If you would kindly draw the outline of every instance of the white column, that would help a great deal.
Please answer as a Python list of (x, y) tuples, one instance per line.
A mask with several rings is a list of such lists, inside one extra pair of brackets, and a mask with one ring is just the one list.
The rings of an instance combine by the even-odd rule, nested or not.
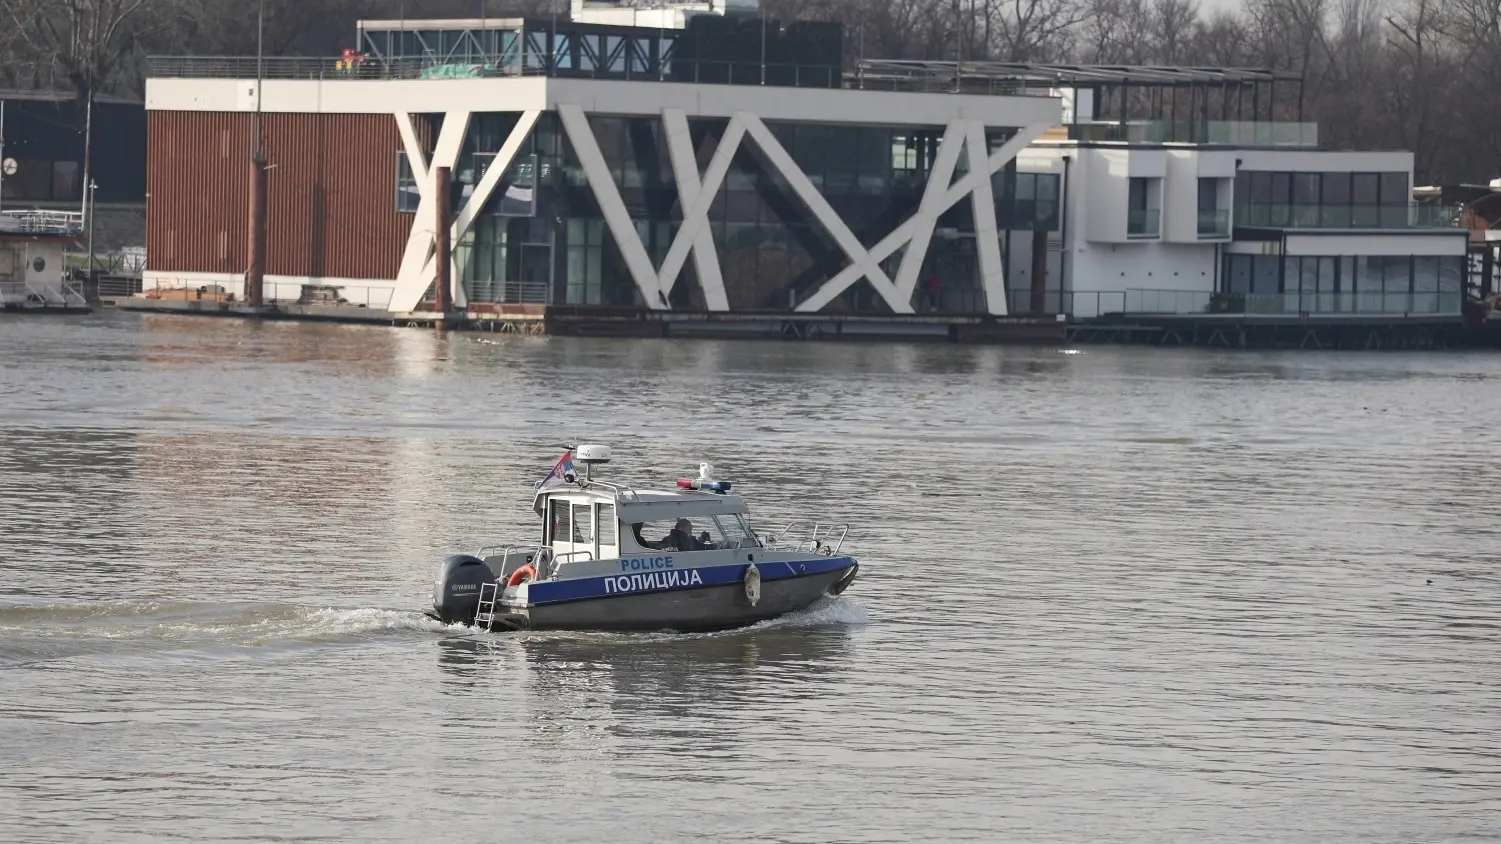
[(395, 115), (400, 135), (418, 187), (420, 199), (402, 261), (389, 310), (408, 313), (419, 304), (432, 280), (430, 275), (423, 284), (424, 270), (433, 254), (435, 234), (432, 227), (435, 200), (432, 176), (437, 167), (454, 168), (461, 151), (471, 115), (469, 111), (448, 112), (444, 117), (431, 161), (424, 161), (423, 152), (412, 123), (412, 114), (399, 112)]
[[(729, 307), (711, 227), (707, 219), (708, 204), (704, 206), (705, 214), (692, 217), (688, 211), (696, 207), (699, 196), (704, 193), (712, 200), (718, 189), (743, 132), (726, 133), (714, 155), (725, 157), (725, 166), (718, 169), (719, 179), (712, 183), (701, 184), (697, 160), (685, 111), (676, 108), (663, 111), (664, 130), (680, 205), (685, 215), (675, 240), (690, 242), (696, 270), (707, 308), (712, 311), (728, 311)], [(681, 261), (675, 266), (664, 260), (658, 279), (662, 297), (669, 300), (681, 269)]]
[(896, 285), (900, 295), (910, 304), (920, 271), (930, 245), (932, 235), (942, 211), (935, 211), (945, 191), (951, 183), (960, 151), (966, 140), (962, 121), (953, 121), (948, 125), (932, 166), (915, 218), (914, 232), (897, 272)]
[[(696, 195), (691, 201), (683, 196), (681, 184), (679, 188), (683, 209), (683, 224), (664, 258), (659, 277), (659, 286), (665, 293), (670, 291), (690, 250), (694, 251), (695, 259), (700, 260), (695, 241), (701, 231), (708, 233), (709, 244), (712, 248), (712, 232), (708, 222), (709, 209), (726, 175), (745, 133), (745, 113), (737, 113), (730, 118), (720, 143), (705, 173)], [(722, 291), (722, 278), (719, 272), (716, 253), (713, 277), (719, 278)], [(676, 157), (679, 153), (674, 153), (674, 170), (678, 169)], [(705, 287), (706, 302), (711, 295)], [(705, 277), (700, 268), (700, 280)], [(669, 133), (669, 144), (673, 140)]]
[[(988, 312), (993, 315), (1007, 315), (1008, 307), (1005, 286), (1005, 274), (1000, 247), (995, 210), (992, 179), (988, 177), (979, 181), (971, 195), (979, 269), (983, 288), (985, 292)], [(970, 161), (988, 161), (988, 147), (984, 123), (977, 121), (965, 121)]]
[[(470, 231), (503, 176), (528, 138), (541, 112), (534, 110), (523, 113), (494, 157), (483, 176), (451, 225), (450, 237), (455, 250), (463, 236)], [(422, 269), (422, 277), (419, 282), (424, 291), (436, 278), (436, 256), (430, 256)], [(455, 266), (450, 270), (455, 281), (454, 300), (456, 306), (463, 307), (468, 304), (459, 275), (459, 268)]]

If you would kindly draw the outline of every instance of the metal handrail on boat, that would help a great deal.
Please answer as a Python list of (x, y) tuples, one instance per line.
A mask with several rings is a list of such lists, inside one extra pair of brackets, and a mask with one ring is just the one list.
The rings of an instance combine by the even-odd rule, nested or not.
[(791, 542), (790, 547), (781, 550), (803, 551), (831, 556), (839, 552), (848, 532), (849, 524), (814, 523), (809, 537), (805, 539), (790, 541), (788, 536), (800, 531), (801, 523), (792, 522), (778, 531), (769, 533), (762, 538), (763, 547), (769, 550), (778, 550), (777, 546)]
[[(494, 556), (501, 556), (503, 566), (513, 553), (526, 553), (530, 555), (530, 561), (537, 573), (537, 578), (542, 580), (544, 570), (549, 569), (553, 561), (553, 550), (549, 546), (537, 544), (514, 544), (510, 545), (494, 545), (481, 547), (476, 555), (479, 559), (487, 561)], [(499, 576), (503, 579), (510, 573), (502, 571)]]
[[(530, 562), (536, 572), (535, 579), (539, 580), (548, 579), (556, 574), (558, 566), (565, 562), (594, 560), (593, 552), (585, 550), (562, 553), (556, 553), (550, 546), (528, 544), (524, 545), (498, 545), (481, 547), (476, 556), (483, 561), (495, 556), (502, 557), (502, 566), (512, 554), (524, 553), (530, 556)], [(510, 573), (503, 571), (498, 575), (503, 581)]]
[(582, 488), (599, 487), (613, 491), (619, 499), (634, 500), (639, 497), (636, 491), (628, 485), (614, 482), (591, 479), (587, 479), (581, 482)]
[(575, 557), (582, 557), (582, 559), (577, 561), (589, 562), (595, 559), (592, 551), (576, 551), (559, 554), (555, 552), (551, 557), (553, 564), (560, 564), (564, 562), (573, 562)]

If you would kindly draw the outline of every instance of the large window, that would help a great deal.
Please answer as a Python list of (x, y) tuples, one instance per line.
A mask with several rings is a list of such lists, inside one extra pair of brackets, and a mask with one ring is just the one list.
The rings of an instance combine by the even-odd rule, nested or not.
[(3, 198), (21, 200), (66, 200), (79, 201), (81, 197), (81, 185), (79, 179), (79, 164), (75, 161), (56, 161), (39, 158), (18, 158), (16, 172), (3, 177)]
[(1214, 178), (1199, 178), (1198, 183), (1197, 211), (1198, 211), (1197, 230), (1198, 236), (1208, 238), (1225, 237), (1229, 236), (1229, 217), (1228, 210), (1221, 207), (1220, 200), (1222, 180)]
[(999, 183), (1000, 189), (995, 195), (998, 208), (997, 220), (1003, 229), (1053, 231), (1058, 230), (1061, 216), (1059, 198), (1061, 175), (1051, 173), (1014, 173), (1015, 197), (1009, 204), (1004, 170), (993, 180)]
[(1379, 174), (1371, 173), (1357, 173), (1352, 175), (1352, 202), (1350, 217), (1352, 227), (1375, 227), (1380, 221), (1378, 209), (1380, 181)]
[(1243, 306), (1247, 311), (1274, 312), (1459, 313), (1464, 282), (1464, 257), (1452, 256), (1291, 256), (1230, 254), (1225, 259), (1222, 290), (1227, 293), (1245, 295)]
[(420, 196), (417, 183), (405, 151), (397, 151), (396, 156), (396, 194), (395, 198), (397, 211), (405, 213), (415, 213), (418, 209), (420, 202)]
[(567, 282), (566, 303), (574, 305), (596, 305), (602, 303), (604, 236), (604, 221), (599, 219), (581, 219), (573, 218), (566, 221), (567, 253)]
[(1127, 233), (1128, 237), (1152, 238), (1160, 235), (1160, 217), (1157, 193), (1159, 189), (1157, 178), (1133, 177), (1129, 179), (1128, 198), (1128, 212)]
[(1304, 228), (1401, 228), (1409, 225), (1408, 207), (1411, 201), (1409, 177), (1405, 172), (1371, 173), (1327, 172), (1272, 172), (1242, 171), (1236, 178), (1238, 225)]

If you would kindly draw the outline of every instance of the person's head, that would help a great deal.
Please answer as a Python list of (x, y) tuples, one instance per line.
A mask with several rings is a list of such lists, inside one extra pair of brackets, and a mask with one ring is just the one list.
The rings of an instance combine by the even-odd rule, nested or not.
[(685, 518), (679, 518), (674, 526), (674, 530), (684, 533), (691, 533), (692, 526), (690, 521)]

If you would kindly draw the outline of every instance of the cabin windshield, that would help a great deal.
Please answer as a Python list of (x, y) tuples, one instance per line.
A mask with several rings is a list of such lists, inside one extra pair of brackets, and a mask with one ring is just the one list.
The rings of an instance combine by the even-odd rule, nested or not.
[(641, 549), (677, 551), (681, 552), (732, 549), (759, 546), (740, 514), (718, 514), (634, 523), (627, 528)]

